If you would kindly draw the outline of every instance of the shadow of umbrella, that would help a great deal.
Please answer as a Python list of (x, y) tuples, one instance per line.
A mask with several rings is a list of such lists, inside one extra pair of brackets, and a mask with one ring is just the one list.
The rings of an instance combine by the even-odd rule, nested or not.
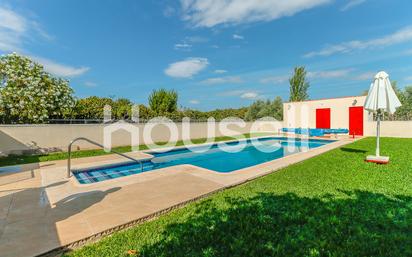
[(342, 147), (344, 148), (340, 148), (341, 151), (353, 153), (365, 153), (368, 151), (360, 149), (348, 148)]
[(50, 209), (50, 214), (56, 218), (55, 222), (68, 218), (102, 201), (107, 195), (115, 192), (121, 189), (120, 187), (116, 187), (104, 191), (98, 190), (87, 192), (74, 194), (66, 197), (60, 200), (54, 204), (54, 208)]

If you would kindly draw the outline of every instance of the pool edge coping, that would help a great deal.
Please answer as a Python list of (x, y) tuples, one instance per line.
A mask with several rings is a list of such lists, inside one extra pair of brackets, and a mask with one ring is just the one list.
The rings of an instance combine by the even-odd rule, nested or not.
[[(241, 171), (250, 169), (257, 168), (261, 165), (266, 164), (270, 164), (278, 160), (281, 160), (290, 156), (295, 156), (301, 152), (297, 152), (286, 156), (283, 156), (279, 158), (239, 169), (228, 172), (220, 172), (213, 170), (208, 169), (198, 166), (190, 164), (181, 164), (162, 168), (150, 171), (164, 172), (173, 167), (192, 167), (210, 172), (214, 174), (224, 176), (235, 175)], [(207, 143), (199, 144), (185, 145), (174, 147), (169, 147), (164, 149), (164, 153), (171, 150), (178, 150), (193, 147), (199, 147), (216, 144), (222, 144), (234, 142), (239, 142), (256, 139), (267, 138), (274, 138), (297, 139), (303, 139), (299, 137), (276, 136), (272, 135), (268, 135), (266, 136), (259, 136), (247, 138), (216, 142)], [(103, 185), (111, 181), (116, 181), (120, 182), (128, 177), (132, 176), (134, 177), (143, 173), (138, 173), (106, 180), (91, 183), (81, 184), (71, 171), (71, 175), (69, 179), (70, 183), (76, 187), (85, 188), (98, 185)], [(97, 168), (114, 166), (132, 163), (132, 161), (122, 161), (116, 163), (108, 164), (94, 165), (90, 164), (90, 166), (81, 168), (75, 170), (75, 172), (79, 171), (83, 171), (92, 168)], [(312, 149), (305, 152), (310, 152), (314, 150), (329, 146), (333, 144), (337, 144), (345, 140), (339, 139), (320, 139), (317, 137), (302, 138), (305, 139), (329, 141), (331, 142)], [(144, 161), (149, 160), (155, 157), (148, 152), (149, 150), (136, 151), (147, 155), (151, 155), (151, 157), (144, 157), (136, 159), (139, 161)]]

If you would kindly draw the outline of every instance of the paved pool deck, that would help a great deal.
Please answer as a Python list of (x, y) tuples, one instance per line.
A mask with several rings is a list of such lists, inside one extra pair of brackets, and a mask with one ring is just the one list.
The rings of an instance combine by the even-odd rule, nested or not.
[[(352, 142), (354, 139), (344, 138), (334, 142), (308, 151), (290, 155), (276, 160), (229, 173), (220, 173), (190, 165), (180, 165), (92, 184), (80, 185), (73, 176), (68, 180), (65, 161), (57, 161), (23, 165), (19, 166), (20, 172), (0, 173), (0, 256), (4, 257), (27, 256), (34, 256), (47, 253), (52, 257), (61, 250), (75, 248), (84, 244), (98, 239), (103, 236), (139, 223), (209, 194), (256, 178)], [(118, 162), (124, 162), (124, 158), (114, 155), (73, 159), (72, 168), (82, 168)], [(148, 158), (147, 154), (140, 152), (129, 154), (136, 158)]]

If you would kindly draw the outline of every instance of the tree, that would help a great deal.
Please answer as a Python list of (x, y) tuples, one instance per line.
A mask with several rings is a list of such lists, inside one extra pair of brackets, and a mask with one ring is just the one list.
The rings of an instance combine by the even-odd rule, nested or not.
[(207, 116), (207, 112), (203, 112), (198, 110), (190, 109), (186, 109), (184, 110), (183, 111), (183, 116), (186, 117), (190, 118), (191, 120), (200, 121), (208, 121), (206, 120), (210, 117)]
[(158, 90), (154, 90), (149, 97), (149, 105), (152, 110), (153, 111), (158, 115), (165, 115), (168, 113), (172, 113), (178, 110), (177, 109), (178, 96), (177, 92), (173, 90), (160, 89)]
[(395, 113), (393, 118), (397, 120), (411, 120), (412, 118), (412, 86), (406, 86), (403, 91), (399, 90), (395, 90), (396, 93), (399, 99), (402, 104), (402, 106), (398, 108), (397, 109)]
[(281, 97), (277, 96), (272, 103), (272, 107), (274, 111), (273, 117), (280, 121), (284, 120), (283, 119), (283, 101)]
[(265, 100), (258, 100), (253, 103), (252, 104), (248, 109), (244, 116), (245, 120), (250, 121), (251, 121), (265, 117), (272, 117), (278, 120), (282, 120), (283, 118), (283, 103), (281, 98), (280, 97), (276, 97), (272, 102), (269, 100), (263, 101)]
[(129, 99), (123, 98), (119, 98), (114, 102), (114, 106), (112, 106), (112, 116), (113, 116), (117, 119), (131, 119), (132, 113), (132, 103)]
[(412, 86), (406, 86), (404, 90), (405, 91), (405, 95), (408, 99), (412, 100)]
[(295, 67), (294, 70), (294, 75), (289, 79), (290, 87), (290, 96), (289, 100), (294, 102), (307, 100), (309, 97), (307, 92), (310, 85), (308, 81), (306, 79), (306, 73), (305, 69), (302, 65), (301, 67)]
[(103, 119), (104, 113), (104, 106), (107, 105), (111, 106), (112, 119), (117, 119), (115, 120), (124, 119), (130, 119), (132, 110), (132, 102), (128, 99), (124, 98), (120, 98), (116, 100), (108, 97), (101, 97), (93, 96), (77, 100), (72, 112), (71, 118), (82, 119)]
[(226, 118), (244, 118), (246, 112), (248, 108), (244, 107), (236, 109), (232, 108), (222, 109), (218, 109), (207, 112), (206, 113), (207, 115), (205, 116), (210, 117), (214, 117), (216, 121), (220, 121)]
[(150, 119), (155, 117), (156, 116), (151, 109), (142, 104), (140, 104), (139, 107), (139, 118), (144, 121), (150, 120)]
[(0, 114), (4, 122), (29, 123), (37, 123), (45, 121), (50, 118), (55, 118), (60, 117), (71, 110), (74, 104), (73, 91), (70, 87), (67, 80), (55, 77), (43, 70), (43, 66), (26, 57), (14, 53), (6, 55), (0, 56)]
[(76, 103), (72, 113), (72, 118), (81, 119), (103, 119), (104, 115), (104, 106), (109, 104), (112, 108), (112, 119), (116, 117), (113, 117), (116, 112), (113, 110), (114, 104), (115, 106), (113, 99), (106, 97), (102, 97), (92, 96), (87, 98), (79, 99)]

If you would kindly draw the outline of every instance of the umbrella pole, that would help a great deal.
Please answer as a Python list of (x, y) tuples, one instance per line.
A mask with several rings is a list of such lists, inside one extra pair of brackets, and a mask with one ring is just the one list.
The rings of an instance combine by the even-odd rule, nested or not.
[(380, 110), (378, 110), (377, 115), (377, 139), (376, 143), (377, 141), (376, 150), (376, 156), (379, 157), (380, 155)]

